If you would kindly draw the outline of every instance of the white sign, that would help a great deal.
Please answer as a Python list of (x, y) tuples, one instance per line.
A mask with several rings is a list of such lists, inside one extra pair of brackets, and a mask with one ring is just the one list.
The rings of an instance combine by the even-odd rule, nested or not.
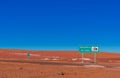
[(95, 52), (99, 52), (99, 48), (97, 47), (92, 47), (92, 51)]

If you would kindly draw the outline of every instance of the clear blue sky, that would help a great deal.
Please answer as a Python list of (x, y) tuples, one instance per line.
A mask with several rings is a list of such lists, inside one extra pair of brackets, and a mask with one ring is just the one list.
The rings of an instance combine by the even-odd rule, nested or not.
[(120, 1), (118, 0), (1, 0), (0, 3), (0, 48), (10, 48), (27, 49), (52, 50), (77, 50), (79, 46), (84, 45), (96, 45), (100, 46), (102, 51), (120, 51)]

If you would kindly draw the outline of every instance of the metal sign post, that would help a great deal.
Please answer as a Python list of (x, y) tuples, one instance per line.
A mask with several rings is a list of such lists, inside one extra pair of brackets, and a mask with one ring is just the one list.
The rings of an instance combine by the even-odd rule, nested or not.
[(82, 53), (82, 64), (84, 64), (84, 53)]
[(96, 53), (94, 53), (94, 63), (95, 65), (97, 61), (96, 60)]
[(83, 65), (84, 62), (84, 53), (94, 53), (94, 64), (96, 64), (96, 53), (99, 53), (99, 47), (95, 46), (83, 46), (85, 47), (80, 47), (79, 50), (80, 53), (82, 53), (82, 59), (81, 57), (82, 63)]

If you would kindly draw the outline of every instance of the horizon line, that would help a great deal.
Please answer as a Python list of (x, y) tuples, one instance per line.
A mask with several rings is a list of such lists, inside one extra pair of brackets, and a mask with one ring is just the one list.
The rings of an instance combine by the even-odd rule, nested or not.
[[(73, 49), (29, 49), (25, 48), (27, 49), (23, 48), (0, 48), (0, 49), (4, 49), (15, 50), (24, 50), (37, 51), (77, 51), (79, 50)], [(99, 52), (109, 52), (120, 53), (120, 51), (106, 51), (102, 50)]]

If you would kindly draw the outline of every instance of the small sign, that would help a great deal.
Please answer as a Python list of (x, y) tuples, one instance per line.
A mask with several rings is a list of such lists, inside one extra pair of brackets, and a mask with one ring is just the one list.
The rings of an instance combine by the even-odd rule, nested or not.
[(97, 47), (92, 47), (92, 52), (99, 52), (99, 48)]
[(27, 56), (30, 57), (30, 53), (28, 51)]

